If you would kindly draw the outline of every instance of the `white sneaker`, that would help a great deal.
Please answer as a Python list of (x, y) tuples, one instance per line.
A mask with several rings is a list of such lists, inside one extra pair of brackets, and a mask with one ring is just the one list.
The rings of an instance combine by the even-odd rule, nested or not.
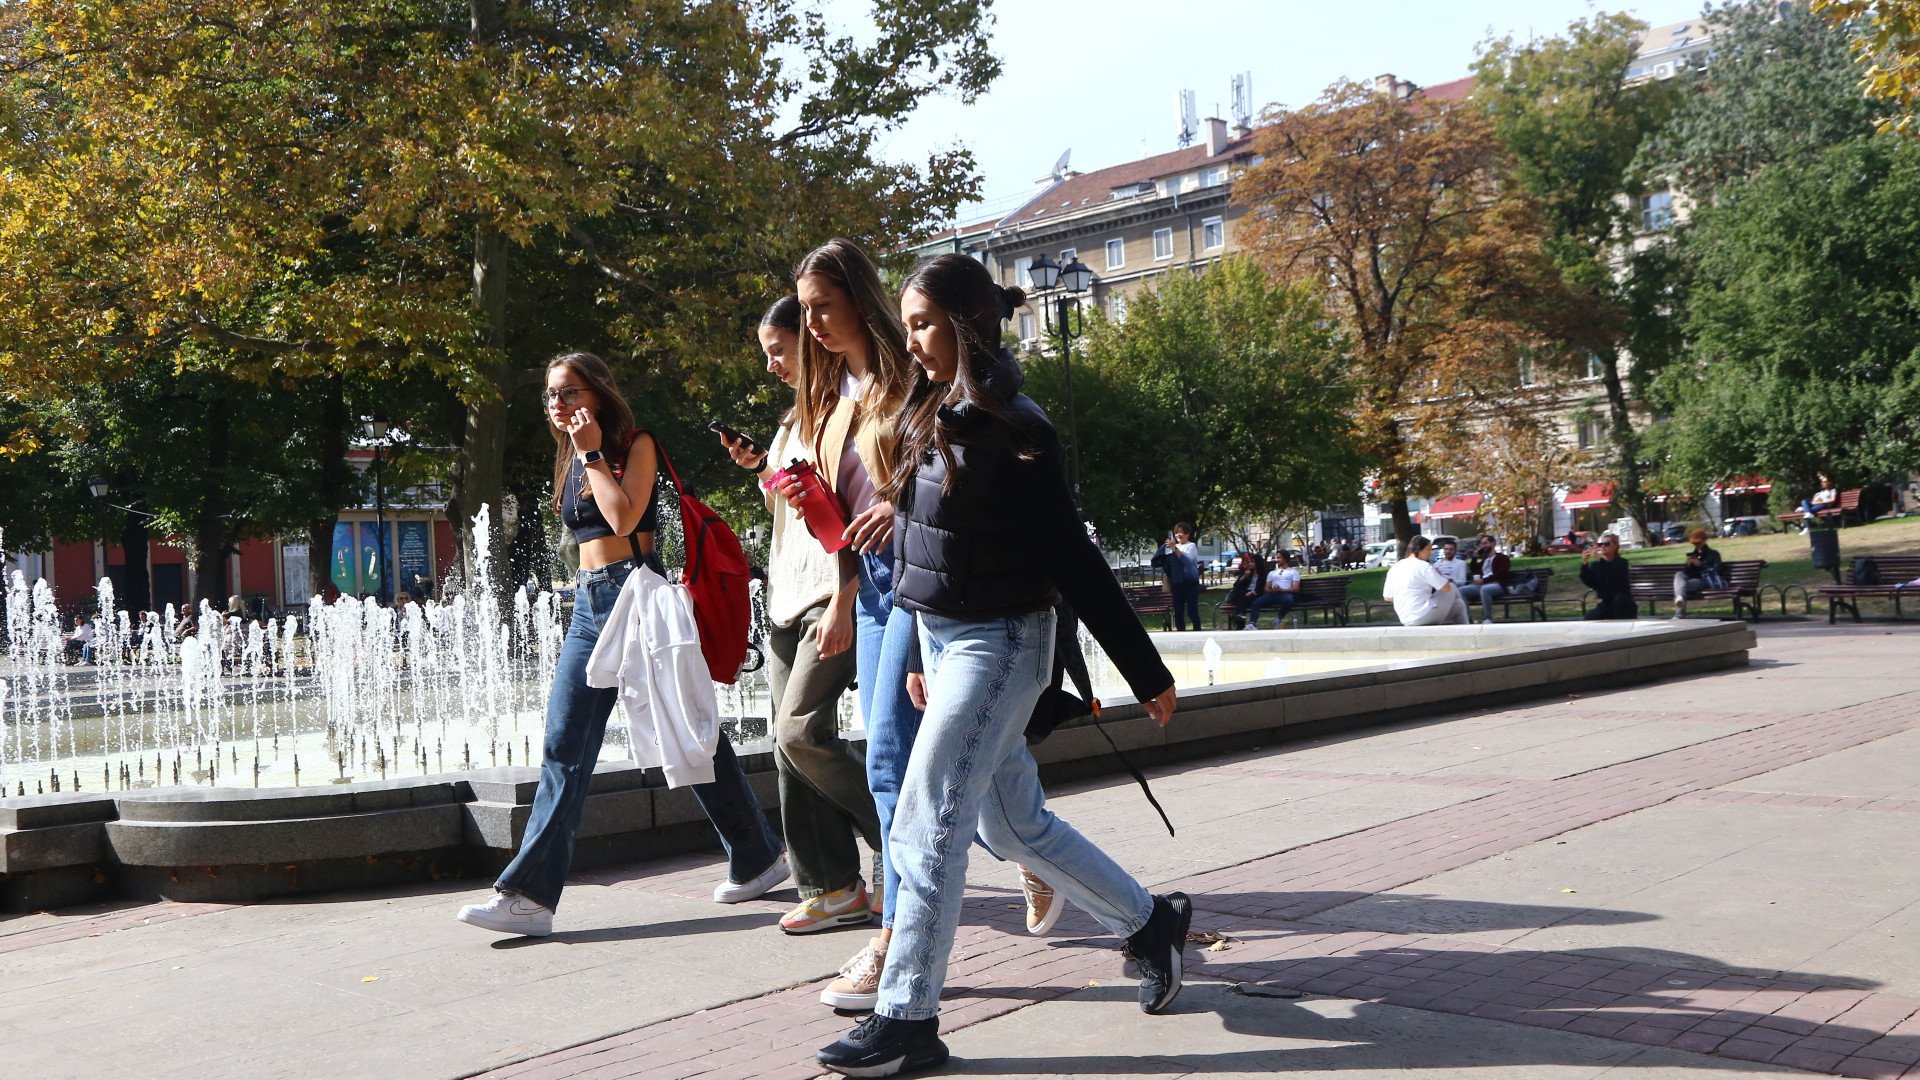
[(716, 887), (712, 898), (718, 903), (733, 904), (758, 898), (788, 878), (790, 872), (783, 851), (767, 869), (746, 883), (736, 883), (730, 880)]
[(552, 933), (553, 910), (526, 897), (497, 890), (486, 903), (465, 905), (456, 916), (460, 921), (504, 934), (531, 936), (546, 936)]

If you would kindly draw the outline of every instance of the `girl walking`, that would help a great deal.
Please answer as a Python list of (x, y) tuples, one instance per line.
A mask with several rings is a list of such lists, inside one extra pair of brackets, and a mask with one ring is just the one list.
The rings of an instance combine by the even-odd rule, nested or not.
[[(589, 352), (556, 356), (548, 365), (544, 399), (556, 443), (555, 508), (579, 545), (580, 563), (572, 620), (563, 643), (549, 700), (541, 770), (532, 810), (518, 854), (497, 880), (493, 898), (460, 909), (460, 921), (502, 933), (539, 936), (551, 933), (553, 917), (571, 861), (575, 837), (617, 689), (590, 687), (586, 680), (586, 665), (626, 579), (642, 563), (663, 572), (654, 542), (658, 495), (655, 482), (658, 459), (653, 441), (640, 430), (605, 361)], [(714, 780), (691, 788), (717, 830), (728, 857), (729, 878), (713, 891), (716, 902), (736, 903), (760, 896), (788, 876), (785, 860), (728, 741), (722, 734), (713, 760)]]
[[(857, 575), (843, 572), (840, 561), (814, 540), (786, 502), (768, 497), (773, 520), (766, 602), (771, 626), (768, 651), (782, 824), (801, 901), (779, 924), (787, 933), (807, 933), (871, 921), (880, 883), (865, 881), (856, 836), (864, 838), (874, 852), (881, 850), (880, 826), (862, 762), (838, 733), (838, 703), (855, 678), (854, 621)], [(768, 371), (791, 388), (798, 388), (802, 308), (797, 298), (788, 295), (765, 313), (757, 333)], [(765, 452), (724, 434), (720, 438), (737, 465), (755, 470), (764, 484), (787, 459), (813, 456), (797, 434), (791, 409)], [(819, 463), (830, 488), (845, 467), (837, 454)]]
[(1150, 715), (1164, 725), (1177, 705), (1172, 679), (1076, 514), (1062, 474), (1060, 444), (1043, 412), (1021, 393), (1018, 364), (998, 346), (1002, 324), (1025, 295), (997, 285), (983, 265), (948, 254), (926, 263), (910, 277), (900, 301), (911, 353), (920, 368), (901, 423), (900, 467), (881, 494), (896, 500), (896, 604), (918, 624), (906, 666), (878, 672), (883, 688), (904, 681), (924, 711), (888, 836), (888, 857), (900, 881), (874, 1015), (816, 1055), (823, 1066), (848, 1075), (883, 1076), (944, 1062), (948, 1053), (938, 1037), (938, 1003), (956, 927), (970, 844), (976, 832), (994, 852), (1027, 866), (1128, 944), (1142, 974), (1141, 1005), (1149, 1013), (1162, 1011), (1180, 990), (1183, 945), (1192, 910), (1185, 895), (1151, 896), (1113, 860), (1048, 810), (1023, 730), (1041, 693), (1051, 681), (1055, 596), (1063, 596), (1097, 637)]

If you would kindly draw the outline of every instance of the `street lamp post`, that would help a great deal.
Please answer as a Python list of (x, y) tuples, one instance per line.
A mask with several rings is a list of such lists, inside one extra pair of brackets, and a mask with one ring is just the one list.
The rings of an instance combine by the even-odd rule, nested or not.
[(1093, 272), (1075, 256), (1063, 268), (1042, 252), (1029, 267), (1029, 277), (1039, 293), (1045, 294), (1059, 289), (1058, 295), (1041, 301), (1043, 316), (1047, 321), (1047, 331), (1060, 340), (1063, 372), (1063, 393), (1068, 415), (1067, 463), (1069, 480), (1076, 510), (1082, 509), (1076, 413), (1071, 380), (1071, 341), (1084, 332), (1077, 299), (1091, 288)]
[(93, 499), (102, 505), (124, 512), (126, 516), (121, 535), (123, 559), (123, 579), (116, 583), (118, 590), (117, 600), (129, 610), (138, 613), (153, 607), (151, 574), (148, 567), (150, 539), (149, 524), (158, 515), (130, 506), (107, 502), (111, 489), (110, 482), (105, 476), (89, 477), (87, 488)]
[(375, 593), (377, 601), (385, 605), (391, 601), (387, 586), (389, 572), (388, 559), (387, 531), (384, 520), (384, 494), (382, 468), (382, 452), (389, 429), (389, 422), (383, 417), (377, 414), (372, 417), (370, 424), (374, 449), (374, 471), (376, 487), (376, 553), (378, 577)]

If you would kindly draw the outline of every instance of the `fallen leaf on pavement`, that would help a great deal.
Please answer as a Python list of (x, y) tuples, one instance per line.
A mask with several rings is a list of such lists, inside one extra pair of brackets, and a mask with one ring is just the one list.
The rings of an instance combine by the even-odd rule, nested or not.
[(362, 983), (370, 983), (379, 981), (380, 976), (370, 975), (362, 978)]

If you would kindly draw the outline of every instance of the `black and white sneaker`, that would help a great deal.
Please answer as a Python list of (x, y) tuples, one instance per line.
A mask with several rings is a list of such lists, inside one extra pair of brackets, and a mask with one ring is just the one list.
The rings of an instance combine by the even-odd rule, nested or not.
[(948, 1047), (937, 1037), (938, 1019), (933, 1017), (922, 1020), (901, 1020), (876, 1014), (864, 1020), (849, 1034), (817, 1052), (816, 1059), (823, 1066), (842, 1075), (857, 1077), (886, 1077), (909, 1071), (945, 1064), (949, 1056)]
[(1145, 926), (1128, 939), (1127, 950), (1135, 961), (1141, 978), (1139, 999), (1142, 1010), (1150, 1014), (1160, 1013), (1170, 1005), (1182, 987), (1183, 951), (1192, 917), (1192, 903), (1184, 893), (1174, 892), (1154, 898), (1153, 909)]

